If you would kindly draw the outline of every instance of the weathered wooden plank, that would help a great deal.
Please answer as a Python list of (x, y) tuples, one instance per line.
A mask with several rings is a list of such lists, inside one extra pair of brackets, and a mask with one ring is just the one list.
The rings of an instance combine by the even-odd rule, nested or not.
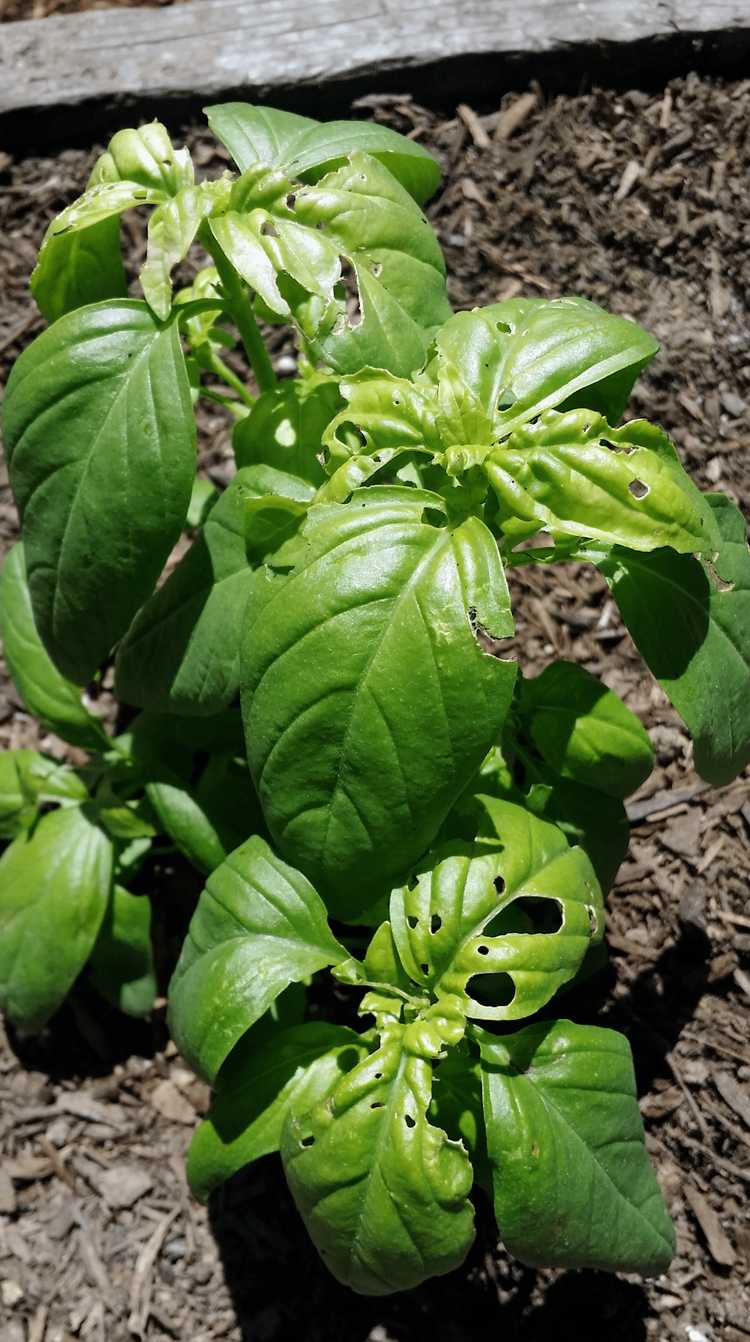
[(644, 68), (645, 52), (656, 49), (659, 62), (684, 66), (712, 64), (725, 72), (745, 69), (750, 46), (750, 0), (577, 0), (381, 0), (200, 0), (164, 9), (98, 11), (0, 26), (0, 129), (6, 138), (52, 138), (76, 116), (90, 128), (90, 112), (105, 118), (116, 108), (132, 105), (142, 112), (171, 101), (176, 109), (231, 95), (304, 104), (306, 109), (363, 88), (427, 88), (435, 97), (456, 92), (478, 96), (500, 92), (514, 67), (522, 79), (533, 73), (558, 75), (561, 68), (598, 74), (603, 62), (617, 78), (629, 62), (636, 74)]

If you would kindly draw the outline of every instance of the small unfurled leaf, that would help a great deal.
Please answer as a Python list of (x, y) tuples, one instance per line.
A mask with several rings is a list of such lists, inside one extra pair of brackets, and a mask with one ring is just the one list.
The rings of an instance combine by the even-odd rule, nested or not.
[(431, 1123), (428, 1117), (432, 1091), (432, 1063), (441, 1043), (417, 1023), (409, 1028), (394, 1024), (384, 1030), (380, 1047), (340, 1080), (326, 1100), (306, 1114), (292, 1111), (284, 1126), (281, 1149), (285, 1172), (296, 1203), (323, 1261), (340, 1282), (365, 1295), (382, 1295), (416, 1286), (428, 1277), (445, 1273), (461, 1264), (474, 1238), (473, 1211), (469, 1196), (474, 1174), (465, 1148)]
[(391, 894), (391, 924), (400, 959), (412, 979), (439, 999), (436, 1010), (458, 1019), (515, 1020), (532, 1014), (546, 1004), (560, 987), (574, 977), (591, 945), (601, 940), (604, 928), (602, 896), (591, 864), (582, 849), (570, 846), (562, 831), (519, 806), (487, 796), (477, 798), (484, 813), (475, 844), (451, 844), (419, 864), (411, 882)]
[(390, 452), (408, 450), (433, 453), (442, 452), (443, 442), (438, 432), (436, 421), (437, 407), (432, 389), (377, 370), (368, 369), (340, 381), (340, 392), (347, 404), (331, 422), (323, 438), (333, 468), (357, 455), (370, 454), (377, 458)]
[(22, 516), (26, 567), (35, 622), (44, 645), (63, 675), (85, 684), (119, 638), (153, 585), (184, 523), (195, 471), (195, 432), (186, 373), (176, 325), (160, 326), (144, 303), (126, 300), (96, 305), (68, 314), (37, 338), (18, 359), (10, 376), (3, 407), (5, 444), (12, 488)]
[(337, 1083), (368, 1051), (360, 1036), (348, 1028), (317, 1020), (277, 1029), (257, 1039), (255, 1028), (239, 1041), (217, 1077), (210, 1113), (195, 1134), (188, 1154), (187, 1175), (192, 1191), (202, 1201), (206, 1201), (213, 1189), (248, 1164), (279, 1149), (284, 1121), (291, 1110), (304, 1113), (325, 1098)]
[(653, 751), (648, 735), (639, 720), (619, 697), (586, 670), (572, 662), (558, 661), (550, 665), (538, 676), (522, 683), (518, 710), (526, 721), (528, 734), (545, 762), (556, 774), (622, 799), (636, 790), (649, 774), (653, 766)]
[(439, 166), (433, 157), (414, 141), (388, 128), (369, 121), (336, 121), (323, 123), (278, 109), (236, 102), (210, 106), (205, 109), (209, 125), (214, 133), (230, 151), (241, 171), (263, 164), (276, 167), (304, 180), (316, 180), (322, 174), (340, 166), (355, 149), (363, 150), (379, 160), (416, 200), (422, 203), (434, 193), (440, 178)]
[(92, 751), (102, 750), (109, 739), (100, 721), (83, 706), (80, 687), (66, 679), (54, 665), (41, 640), (36, 628), (27, 578), (23, 544), (19, 542), (9, 551), (0, 575), (0, 632), (6, 664), (15, 685), (29, 712), (38, 717), (46, 728), (71, 743)]
[(261, 838), (254, 836), (229, 856), (210, 877), (200, 899), (170, 987), (170, 1021), (179, 1049), (201, 1075), (211, 1081), (235, 1044), (286, 987), (348, 956), (329, 931), (324, 904), (304, 876), (279, 860)]
[(72, 769), (56, 760), (30, 749), (17, 749), (0, 752), (0, 838), (13, 838), (29, 828), (35, 818), (38, 807), (47, 803), (62, 805), (79, 804), (87, 800), (88, 794), (84, 783)]
[(509, 537), (520, 539), (542, 528), (556, 536), (585, 536), (646, 551), (667, 545), (680, 552), (701, 552), (715, 550), (718, 536), (709, 508), (682, 468), (667, 437), (645, 421), (633, 421), (615, 430), (600, 416), (584, 409), (562, 413), (547, 411), (534, 423), (517, 430), (485, 460), (484, 468), (499, 505), (498, 522)]
[(116, 665), (117, 693), (124, 701), (157, 710), (201, 716), (213, 715), (228, 705), (239, 691), (239, 665), (244, 609), (253, 588), (264, 577), (248, 563), (245, 538), (245, 491), (253, 482), (247, 471), (240, 471), (208, 514), (201, 533), (161, 587), (144, 603), (119, 647)]
[(720, 538), (712, 566), (666, 549), (645, 556), (617, 547), (597, 562), (610, 586), (625, 623), (645, 661), (684, 720), (693, 738), (696, 769), (706, 780), (717, 786), (725, 785), (750, 762), (750, 563), (744, 518), (731, 501), (721, 494), (706, 496), (716, 522)]
[(484, 1105), (488, 1152), (492, 1164), (495, 1211), (501, 1236), (508, 1250), (529, 1265), (597, 1269), (655, 1274), (665, 1271), (675, 1250), (674, 1232), (646, 1152), (628, 1040), (613, 1031), (561, 1021), (545, 1021), (501, 1038), (478, 1033), (482, 1058)]
[(238, 468), (264, 464), (300, 478), (317, 487), (325, 481), (325, 473), (319, 459), (325, 431), (340, 405), (340, 394), (336, 383), (329, 380), (310, 382), (287, 382), (261, 395), (249, 414), (234, 427), (233, 444)]
[(142, 1017), (148, 1016), (153, 1007), (157, 987), (151, 938), (151, 910), (149, 898), (135, 895), (115, 884), (89, 963), (89, 976), (93, 985), (103, 997), (128, 1015)]
[(58, 809), (42, 817), (31, 834), (18, 836), (0, 857), (0, 1008), (21, 1032), (39, 1031), (61, 1004), (87, 960), (96, 941), (110, 895), (113, 855), (111, 840), (89, 816), (87, 808), (76, 806)]
[(168, 316), (172, 305), (171, 271), (187, 254), (204, 219), (228, 203), (231, 186), (229, 180), (220, 179), (184, 187), (175, 195), (159, 204), (149, 219), (146, 262), (140, 273), (140, 281), (144, 296), (154, 312), (164, 321)]
[(354, 494), (349, 504), (314, 507), (294, 543), (294, 571), (276, 584), (248, 630), (243, 653), (242, 696), (248, 757), (269, 828), (277, 844), (309, 872), (339, 916), (357, 916), (424, 851), (500, 730), (512, 693), (516, 665), (487, 654), (480, 640), (484, 631), (503, 639), (513, 628), (505, 577), (495, 541), (479, 519), (471, 518), (456, 528), (431, 524), (444, 519), (441, 497), (414, 489), (369, 487)]
[(135, 129), (124, 129), (117, 132), (110, 141), (107, 149), (97, 162), (95, 174), (101, 182), (132, 181), (150, 190), (159, 191), (172, 197), (182, 188), (192, 185), (194, 178), (194, 169), (190, 153), (186, 147), (175, 149), (165, 127), (156, 120)]

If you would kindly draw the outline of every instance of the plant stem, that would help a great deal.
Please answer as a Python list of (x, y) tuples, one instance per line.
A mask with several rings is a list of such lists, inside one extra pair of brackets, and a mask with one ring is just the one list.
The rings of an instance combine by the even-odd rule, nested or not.
[(247, 389), (241, 380), (216, 352), (212, 350), (210, 358), (211, 371), (235, 391), (246, 406), (250, 408), (254, 406), (256, 399)]
[(201, 232), (201, 240), (214, 261), (220, 278), (227, 308), (239, 331), (245, 351), (261, 391), (272, 389), (277, 381), (270, 359), (242, 282), (233, 267), (211, 235), (207, 230)]

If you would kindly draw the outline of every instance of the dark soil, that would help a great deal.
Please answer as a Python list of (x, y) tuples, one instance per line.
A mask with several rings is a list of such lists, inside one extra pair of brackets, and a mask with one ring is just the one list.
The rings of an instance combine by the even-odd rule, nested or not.
[[(686, 733), (624, 636), (603, 584), (592, 571), (572, 568), (514, 574), (519, 658), (536, 671), (556, 655), (570, 658), (601, 675), (644, 718), (657, 750), (658, 769), (631, 804), (632, 847), (608, 902), (612, 972), (560, 1004), (564, 1014), (597, 1018), (625, 1030), (633, 1042), (648, 1143), (678, 1227), (679, 1252), (668, 1274), (651, 1283), (593, 1273), (531, 1272), (512, 1263), (498, 1247), (490, 1213), (480, 1204), (477, 1243), (464, 1269), (411, 1293), (384, 1300), (359, 1300), (330, 1281), (305, 1236), (273, 1159), (237, 1177), (204, 1213), (186, 1191), (181, 1162), (193, 1124), (209, 1099), (167, 1043), (162, 1021), (131, 1035), (79, 998), (34, 1046), (0, 1051), (0, 1333), (1, 1342), (152, 1339), (336, 1342), (467, 1342), (471, 1337), (540, 1342), (607, 1336), (608, 1342), (742, 1342), (750, 1337), (750, 1162), (750, 777), (712, 793), (693, 774)], [(663, 342), (631, 405), (666, 426), (698, 480), (750, 504), (750, 340), (747, 299), (750, 270), (750, 83), (725, 85), (689, 78), (655, 94), (594, 91), (578, 97), (509, 96), (481, 117), (464, 108), (446, 117), (420, 109), (406, 97), (365, 101), (358, 108), (418, 137), (441, 156), (447, 184), (431, 209), (445, 248), (457, 307), (517, 294), (580, 293), (639, 320)], [(8, 365), (39, 327), (25, 285), (45, 223), (83, 185), (92, 157), (71, 149), (47, 159), (3, 160), (0, 355)], [(220, 481), (231, 471), (227, 426), (218, 414), (202, 416), (203, 468)], [(4, 746), (38, 742), (39, 734), (4, 681), (0, 706), (0, 740)], [(223, 168), (202, 132), (187, 132), (202, 170)], [(15, 536), (15, 514), (6, 486), (0, 506), (0, 535), (5, 545)], [(126, 221), (133, 256), (141, 247), (141, 229)], [(277, 344), (279, 369), (290, 371), (290, 349)]]

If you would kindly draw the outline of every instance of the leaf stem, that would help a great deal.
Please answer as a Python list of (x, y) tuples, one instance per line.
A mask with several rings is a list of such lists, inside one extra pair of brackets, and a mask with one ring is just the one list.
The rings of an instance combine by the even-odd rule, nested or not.
[(242, 381), (216, 352), (212, 350), (210, 356), (210, 370), (236, 392), (242, 401), (248, 408), (252, 408), (256, 402), (256, 398), (248, 390)]
[(201, 240), (214, 261), (220, 278), (228, 312), (238, 328), (245, 351), (261, 391), (269, 390), (276, 386), (277, 380), (266, 348), (241, 279), (209, 231), (205, 230), (201, 235)]

